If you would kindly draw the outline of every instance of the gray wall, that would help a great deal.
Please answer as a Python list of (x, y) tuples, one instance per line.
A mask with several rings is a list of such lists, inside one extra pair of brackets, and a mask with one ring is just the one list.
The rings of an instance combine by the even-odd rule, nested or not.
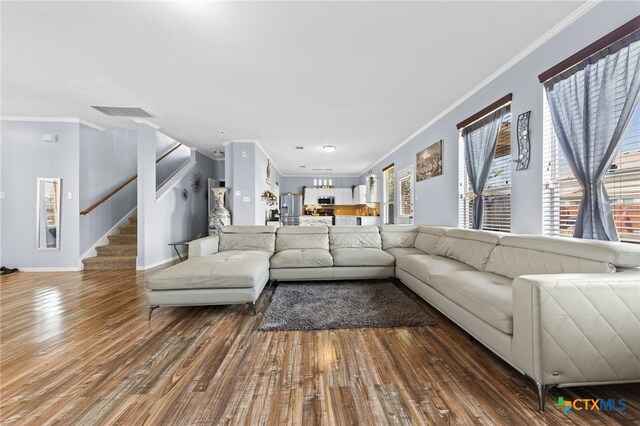
[[(228, 145), (225, 154), (226, 161), (225, 166), (225, 174), (229, 177), (226, 184), (230, 189), (229, 193), (232, 221), (233, 225), (254, 225), (256, 216), (255, 209), (256, 176), (255, 163), (255, 159), (257, 147), (254, 142), (235, 142)], [(248, 201), (245, 201), (245, 197), (248, 197)], [(240, 195), (235, 194), (239, 191)]]
[(268, 157), (263, 150), (256, 146), (255, 175), (255, 193), (254, 197), (255, 201), (255, 215), (254, 224), (259, 225), (263, 225), (266, 223), (267, 213), (268, 210), (278, 208), (278, 205), (270, 206), (261, 198), (264, 191), (270, 191), (276, 195), (279, 200), (280, 188), (280, 183), (282, 178), (276, 166), (272, 163), (270, 167), (271, 179), (271, 184), (266, 184), (266, 172), (268, 161)]
[[(271, 185), (266, 185), (266, 171), (268, 157), (260, 147), (254, 141), (242, 142), (238, 141), (227, 144), (225, 151), (225, 176), (226, 186), (230, 188), (228, 199), (228, 207), (231, 212), (233, 225), (265, 225), (266, 211), (277, 207), (267, 205), (261, 198), (262, 193), (267, 189), (277, 195), (281, 192), (281, 183), (282, 177), (275, 165), (271, 164)], [(235, 195), (239, 191), (240, 195)]]
[[(543, 88), (536, 77), (542, 72), (628, 21), (639, 13), (637, 2), (602, 2), (467, 100), (414, 137), (411, 141), (376, 164), (373, 170), (378, 179), (382, 179), (382, 167), (394, 162), (398, 171), (415, 163), (415, 154), (419, 151), (441, 139), (444, 139), (443, 154), (443, 175), (416, 183), (414, 223), (458, 226), (458, 133), (455, 125), (508, 93), (513, 93), (512, 112), (514, 118), (524, 112), (531, 110), (530, 128), (531, 132), (531, 156), (529, 169), (525, 171), (512, 171), (512, 232), (542, 234)], [(512, 152), (517, 152), (516, 132), (512, 130)], [(383, 185), (376, 185), (379, 192)], [(365, 174), (360, 177), (364, 182)]]
[[(96, 202), (137, 173), (137, 142), (135, 130), (123, 129), (117, 129), (102, 131), (80, 124), (80, 185), (79, 190), (80, 210), (84, 210)], [(137, 198), (137, 180), (134, 180), (112, 197), (88, 214), (80, 217), (80, 255), (82, 255), (136, 206)]]
[[(157, 141), (167, 136), (144, 124), (137, 124), (138, 162), (138, 267), (147, 268), (163, 263), (174, 257), (175, 253), (168, 243), (183, 240), (190, 240), (207, 234), (208, 217), (207, 204), (207, 179), (215, 176), (216, 162), (201, 154), (196, 153), (197, 165), (166, 194), (160, 199), (156, 201), (156, 176), (155, 157)], [(198, 194), (194, 194), (191, 189), (191, 175), (198, 170), (202, 175), (202, 188)], [(184, 202), (179, 195), (182, 188), (189, 190), (189, 198)]]
[[(79, 123), (15, 121), (2, 120), (0, 133), (2, 149), (0, 169), (2, 187), (0, 191), (5, 192), (6, 198), (0, 201), (2, 238), (0, 242), (2, 246), (0, 263), (8, 267), (55, 269), (79, 269)], [(61, 178), (60, 250), (36, 251), (36, 201), (37, 193), (36, 182), (39, 177)], [(40, 141), (43, 134), (58, 134), (58, 143), (47, 143)], [(66, 198), (70, 192), (72, 199)]]
[[(313, 187), (313, 178), (319, 179), (321, 177), (307, 176), (285, 176), (281, 178), (280, 189), (282, 193), (292, 192), (293, 193), (300, 193), (302, 186)], [(353, 185), (358, 185), (365, 184), (365, 180), (364, 177), (351, 177), (321, 176), (322, 179), (332, 179), (333, 185), (336, 188), (349, 188)]]
[[(190, 148), (184, 145), (182, 145), (162, 160), (156, 164), (156, 188), (158, 188), (173, 176), (183, 165), (189, 161), (190, 157)], [(158, 132), (156, 143), (156, 151), (155, 158), (158, 159), (167, 153), (176, 146), (179, 142), (168, 136)]]

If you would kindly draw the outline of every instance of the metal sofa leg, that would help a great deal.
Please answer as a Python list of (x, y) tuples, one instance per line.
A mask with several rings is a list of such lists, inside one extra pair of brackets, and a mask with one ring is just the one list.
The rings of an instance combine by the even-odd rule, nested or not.
[(537, 383), (536, 384), (538, 392), (539, 411), (544, 414), (545, 407), (545, 403), (548, 391), (550, 387), (548, 384), (544, 385)]
[(257, 315), (258, 311), (256, 302), (252, 302), (253, 316)]
[(155, 309), (159, 308), (159, 305), (150, 305), (149, 308), (148, 317), (148, 321), (152, 320), (151, 319), (152, 313)]

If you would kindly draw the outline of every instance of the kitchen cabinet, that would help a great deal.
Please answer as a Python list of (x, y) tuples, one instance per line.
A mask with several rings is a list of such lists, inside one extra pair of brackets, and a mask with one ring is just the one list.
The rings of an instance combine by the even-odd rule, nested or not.
[(336, 216), (335, 221), (335, 225), (351, 226), (355, 226), (358, 224), (356, 216)]
[(319, 195), (318, 191), (320, 191), (316, 188), (306, 188), (305, 193), (303, 204), (307, 205), (316, 204), (317, 204), (318, 195)]
[(351, 205), (353, 204), (353, 200), (351, 188), (341, 188), (337, 190), (340, 191), (342, 198), (342, 205)]
[(378, 201), (377, 192), (377, 188), (380, 183), (374, 176), (375, 182), (373, 186), (373, 191), (370, 190), (370, 186), (368, 183), (368, 177), (367, 180), (367, 184), (365, 185), (366, 189), (366, 203), (374, 203)]
[(360, 218), (360, 225), (364, 226), (373, 225), (378, 225), (382, 223), (381, 217), (379, 216), (363, 216), (361, 217)]
[(362, 204), (366, 204), (367, 200), (367, 190), (365, 185), (358, 185), (355, 189), (355, 195), (353, 198), (353, 204), (359, 205)]

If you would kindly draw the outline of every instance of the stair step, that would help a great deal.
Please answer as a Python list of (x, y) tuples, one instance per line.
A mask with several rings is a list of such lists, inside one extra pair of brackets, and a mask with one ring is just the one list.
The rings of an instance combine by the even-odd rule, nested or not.
[(137, 244), (137, 234), (117, 234), (108, 236), (109, 244), (118, 245), (133, 245)]
[(108, 256), (137, 256), (137, 245), (133, 244), (112, 244), (110, 245), (97, 246), (96, 249), (98, 255), (103, 257)]
[(136, 256), (97, 256), (83, 259), (84, 269), (87, 270), (117, 270), (119, 269), (136, 270)]
[(126, 225), (122, 225), (118, 227), (120, 235), (121, 234), (137, 234), (137, 224), (128, 224)]
[(129, 224), (136, 225), (137, 225), (137, 216), (132, 216), (134, 217), (129, 217)]

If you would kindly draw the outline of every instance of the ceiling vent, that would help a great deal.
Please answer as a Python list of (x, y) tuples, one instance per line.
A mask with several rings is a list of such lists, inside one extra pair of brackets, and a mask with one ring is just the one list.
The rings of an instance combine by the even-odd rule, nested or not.
[(303, 150), (304, 148), (304, 146), (296, 146), (295, 149), (298, 150)]
[(93, 106), (91, 107), (99, 111), (108, 116), (115, 117), (129, 117), (152, 118), (156, 116), (148, 112), (141, 108), (137, 107), (121, 107), (99, 106)]
[(316, 171), (333, 171), (333, 169), (331, 168), (324, 168), (326, 169), (320, 168), (314, 168), (311, 170)]

